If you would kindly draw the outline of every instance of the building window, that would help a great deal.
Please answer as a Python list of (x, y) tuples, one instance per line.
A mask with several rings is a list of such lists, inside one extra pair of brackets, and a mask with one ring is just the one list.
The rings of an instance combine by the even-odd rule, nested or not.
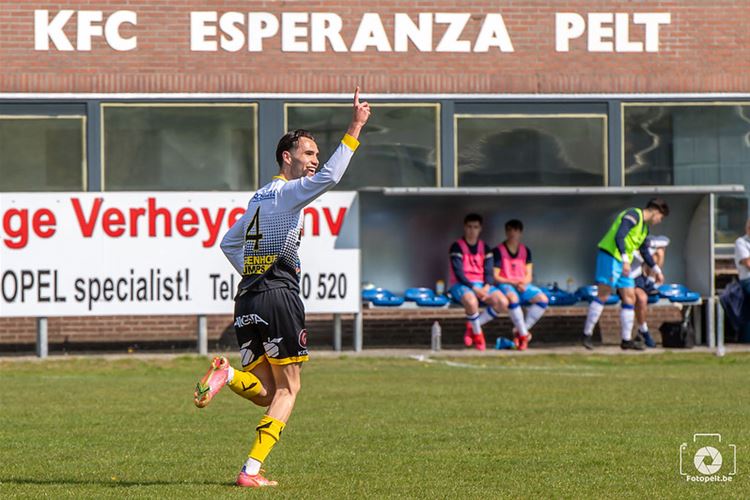
[(0, 120), (0, 191), (79, 191), (86, 190), (86, 161), (85, 116), (41, 116), (1, 115)]
[(256, 104), (222, 103), (200, 104), (102, 104), (102, 147), (103, 189), (110, 191), (153, 190), (247, 191), (257, 189), (257, 108)]
[[(419, 186), (436, 187), (440, 184), (439, 165), (439, 104), (404, 104), (378, 103), (360, 138), (362, 144), (337, 189), (350, 190), (366, 187), (415, 187)], [(286, 130), (305, 129), (312, 132), (320, 151), (321, 162), (325, 162), (338, 145), (351, 119), (352, 110), (350, 104), (290, 104), (285, 105)]]
[[(624, 181), (626, 185), (705, 185), (736, 184), (745, 185), (746, 192), (750, 192), (750, 103), (628, 103), (623, 105), (623, 155)], [(717, 200), (716, 243), (732, 243), (737, 236), (744, 233), (744, 223), (748, 214), (748, 197), (719, 196)]]
[(607, 173), (606, 115), (468, 115), (456, 114), (455, 118), (456, 142), (456, 177), (458, 186), (602, 186), (607, 184)]

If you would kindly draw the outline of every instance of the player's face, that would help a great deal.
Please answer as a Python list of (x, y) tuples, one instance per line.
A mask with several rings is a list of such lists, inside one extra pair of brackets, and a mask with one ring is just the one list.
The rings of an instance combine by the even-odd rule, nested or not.
[(482, 228), (481, 224), (477, 221), (471, 221), (464, 224), (464, 238), (468, 241), (474, 241), (478, 239)]
[(520, 241), (522, 232), (521, 230), (514, 228), (510, 228), (505, 230), (507, 240), (512, 241)]
[(300, 137), (295, 148), (289, 151), (291, 164), (290, 169), (291, 178), (294, 179), (314, 175), (319, 164), (318, 156), (319, 152), (317, 145), (312, 139), (305, 137)]
[(664, 216), (660, 211), (656, 210), (655, 209), (652, 216), (650, 225), (656, 225), (662, 222)]

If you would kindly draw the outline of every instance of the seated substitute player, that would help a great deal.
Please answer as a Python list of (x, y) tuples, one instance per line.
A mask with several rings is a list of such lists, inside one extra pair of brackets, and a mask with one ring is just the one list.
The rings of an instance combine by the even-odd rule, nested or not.
[[(486, 344), (482, 329), (482, 325), (498, 317), (501, 312), (507, 308), (508, 302), (505, 296), (496, 288), (490, 285), (493, 281), (493, 257), (490, 247), (480, 237), (483, 220), (480, 214), (470, 213), (464, 219), (463, 237), (452, 244), (450, 248), (450, 296), (463, 305), (466, 313), (467, 324), (463, 342), (468, 347), (475, 345), (478, 350), (486, 350)], [(488, 306), (483, 313), (479, 314), (479, 301)]]
[[(657, 346), (648, 329), (647, 321), (648, 303), (649, 295), (658, 294), (657, 286), (664, 282), (658, 281), (653, 269), (644, 264), (640, 253), (635, 253), (631, 267), (631, 276), (634, 280), (636, 297), (635, 308), (635, 316), (638, 327), (638, 333), (643, 339), (646, 346), (652, 348)], [(669, 238), (665, 236), (648, 236), (645, 242), (647, 248), (658, 268), (663, 269), (666, 248), (670, 242)]]
[(659, 198), (654, 198), (649, 201), (644, 209), (634, 208), (626, 209), (620, 213), (598, 245), (598, 251), (596, 265), (596, 283), (598, 287), (598, 296), (590, 303), (583, 333), (583, 345), (588, 349), (593, 349), (592, 337), (594, 328), (600, 317), (607, 299), (613, 290), (617, 290), (621, 299), (621, 349), (643, 350), (645, 346), (632, 340), (635, 298), (634, 281), (630, 275), (632, 258), (635, 251), (639, 251), (645, 263), (650, 266), (659, 281), (663, 281), (662, 271), (654, 262), (645, 243), (649, 227), (660, 223), (664, 217), (669, 216), (669, 208), (665, 201)]
[(353, 117), (345, 135), (329, 160), (318, 172), (318, 148), (311, 134), (303, 129), (284, 134), (278, 144), (275, 156), (280, 167), (278, 175), (256, 192), (249, 202), (247, 212), (228, 230), (221, 243), (221, 248), (233, 266), (242, 276), (235, 299), (235, 328), (240, 351), (242, 369), (231, 367), (226, 357), (214, 358), (208, 371), (197, 385), (194, 402), (200, 408), (205, 407), (225, 384), (234, 392), (267, 410), (255, 429), (255, 439), (235, 484), (245, 487), (275, 486), (277, 482), (269, 480), (262, 475), (260, 468), (273, 447), (278, 441), (291, 413), (301, 386), (300, 377), (301, 363), (308, 360), (304, 307), (299, 297), (298, 255), (304, 207), (337, 184), (342, 177), (359, 143), (358, 138), (370, 115), (369, 103), (359, 101), (359, 87), (354, 94)]
[(509, 301), (509, 312), (515, 315), (520, 313), (522, 303), (531, 303), (527, 310), (526, 316), (522, 321), (518, 321), (522, 328), (514, 327), (514, 343), (519, 350), (526, 350), (532, 337), (529, 331), (543, 315), (548, 305), (548, 299), (541, 289), (532, 284), (533, 274), (533, 268), (531, 250), (521, 242), (523, 223), (519, 220), (513, 219), (506, 222), (505, 226), (506, 240), (499, 245), (493, 250), (494, 262), (494, 277), (498, 287), (502, 291)]

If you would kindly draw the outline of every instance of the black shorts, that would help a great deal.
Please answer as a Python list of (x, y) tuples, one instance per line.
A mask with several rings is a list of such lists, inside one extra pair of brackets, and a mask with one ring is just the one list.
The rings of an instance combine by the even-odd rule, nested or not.
[(635, 287), (643, 290), (649, 295), (659, 293), (653, 281), (648, 280), (645, 276), (641, 275), (636, 277), (634, 281), (635, 283)]
[(287, 288), (278, 288), (260, 292), (248, 292), (238, 296), (235, 300), (235, 320), (234, 325), (240, 350), (241, 362), (244, 370), (248, 371), (266, 359), (270, 364), (281, 365), (308, 361), (307, 334), (304, 324), (305, 316), (303, 304), (298, 294)]

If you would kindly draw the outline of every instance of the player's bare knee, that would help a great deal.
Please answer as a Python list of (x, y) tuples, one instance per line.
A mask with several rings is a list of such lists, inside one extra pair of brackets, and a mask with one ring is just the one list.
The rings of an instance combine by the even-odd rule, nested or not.
[(475, 311), (478, 307), (478, 300), (476, 296), (472, 293), (467, 293), (462, 297), (462, 301), (467, 312), (471, 311)]
[(493, 297), (495, 298), (494, 309), (497, 311), (499, 311), (507, 309), (509, 305), (509, 299), (505, 295), (495, 294)]
[(636, 300), (635, 293), (631, 290), (623, 289), (620, 294), (621, 295), (621, 299), (623, 304), (632, 305), (634, 305)]
[(598, 284), (597, 289), (597, 293), (598, 297), (601, 302), (605, 302), (608, 299), (612, 292), (612, 290), (609, 286), (600, 284)]
[(273, 400), (277, 401), (280, 400), (284, 400), (293, 402), (296, 398), (301, 388), (299, 384), (291, 384), (288, 386), (277, 388)]

